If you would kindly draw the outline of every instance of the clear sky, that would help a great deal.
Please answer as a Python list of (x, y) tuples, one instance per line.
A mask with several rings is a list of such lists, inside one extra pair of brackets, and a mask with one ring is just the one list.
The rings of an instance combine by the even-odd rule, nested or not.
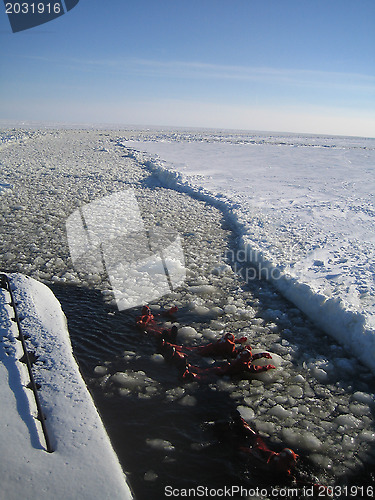
[(77, 6), (59, 18), (40, 26), (13, 34), (3, 4), (0, 13), (0, 118), (4, 120), (39, 121), (92, 124), (102, 123), (228, 128), (375, 137), (375, 0), (80, 0)]

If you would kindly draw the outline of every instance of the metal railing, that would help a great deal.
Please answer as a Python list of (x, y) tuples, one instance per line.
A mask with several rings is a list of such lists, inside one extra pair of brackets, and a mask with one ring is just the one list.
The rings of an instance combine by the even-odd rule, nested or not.
[(45, 440), (46, 447), (46, 451), (50, 453), (54, 451), (52, 447), (45, 422), (45, 416), (42, 409), (38, 392), (38, 387), (35, 381), (32, 369), (33, 360), (31, 357), (35, 358), (34, 353), (29, 353), (25, 340), (25, 337), (22, 330), (21, 323), (17, 310), (17, 304), (14, 298), (9, 277), (5, 274), (0, 274), (0, 287), (6, 290), (10, 296), (10, 301), (9, 305), (13, 308), (14, 316), (12, 319), (17, 325), (19, 335), (17, 339), (21, 342), (24, 354), (19, 361), (24, 362), (27, 366), (30, 382), (27, 387), (33, 391), (37, 408), (37, 419), (40, 421)]

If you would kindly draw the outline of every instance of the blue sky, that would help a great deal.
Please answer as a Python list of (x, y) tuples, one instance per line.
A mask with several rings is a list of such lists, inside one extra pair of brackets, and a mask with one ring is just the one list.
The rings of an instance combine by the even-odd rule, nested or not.
[(39, 121), (94, 124), (114, 123), (148, 125), (207, 127), (366, 136), (375, 138), (375, 0), (80, 0), (77, 6), (61, 17), (43, 25), (13, 34), (5, 12), (0, 13), (0, 42), (2, 48), (0, 58), (0, 118), (13, 121)]

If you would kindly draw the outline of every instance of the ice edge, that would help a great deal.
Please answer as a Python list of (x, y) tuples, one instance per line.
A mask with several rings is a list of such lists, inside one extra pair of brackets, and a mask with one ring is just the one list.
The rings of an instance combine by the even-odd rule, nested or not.
[(171, 171), (172, 164), (150, 154), (136, 150), (120, 142), (116, 145), (123, 147), (129, 152), (129, 156), (139, 162), (158, 177), (165, 187), (182, 192), (209, 203), (223, 212), (233, 225), (233, 228), (239, 236), (239, 250), (243, 250), (246, 257), (247, 264), (256, 265), (261, 264), (262, 269), (268, 270), (268, 279), (282, 295), (294, 304), (303, 312), (322, 330), (341, 344), (368, 367), (375, 375), (375, 331), (366, 323), (366, 319), (361, 313), (348, 310), (339, 298), (330, 298), (314, 290), (307, 284), (300, 281), (284, 272), (276, 265), (264, 256), (262, 250), (256, 247), (255, 242), (249, 240), (245, 232), (245, 227), (236, 214), (237, 203), (222, 195), (218, 196), (204, 188), (192, 184), (179, 172)]

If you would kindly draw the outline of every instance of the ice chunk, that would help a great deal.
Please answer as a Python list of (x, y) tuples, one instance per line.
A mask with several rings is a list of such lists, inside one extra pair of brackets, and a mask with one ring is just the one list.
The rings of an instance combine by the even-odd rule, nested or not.
[(155, 481), (158, 477), (158, 475), (152, 470), (148, 470), (144, 475), (144, 480), (150, 482)]
[(269, 412), (270, 415), (273, 415), (281, 419), (282, 420), (284, 420), (289, 417), (292, 417), (293, 415), (292, 411), (288, 410), (286, 410), (282, 405), (278, 404), (277, 404), (270, 409)]
[(328, 374), (324, 369), (320, 368), (314, 366), (314, 367), (311, 368), (311, 375), (316, 378), (319, 382), (323, 383), (327, 381), (328, 379)]
[(209, 308), (205, 306), (195, 305), (193, 309), (192, 310), (193, 313), (198, 315), (201, 316), (207, 315), (210, 313), (210, 309)]
[(342, 442), (341, 443), (343, 448), (347, 450), (351, 450), (352, 449), (356, 446), (356, 442), (354, 438), (350, 436), (346, 435), (345, 434), (342, 438)]
[(108, 371), (107, 367), (98, 365), (94, 369), (94, 373), (97, 375), (102, 376), (106, 374), (107, 374)]
[(218, 337), (218, 336), (217, 332), (215, 332), (209, 329), (206, 329), (202, 331), (202, 335), (203, 335), (205, 339), (212, 341), (217, 339)]
[(171, 401), (175, 401), (177, 399), (182, 398), (185, 393), (185, 389), (181, 387), (177, 387), (169, 390), (165, 392), (167, 400)]
[(221, 276), (226, 273), (228, 273), (232, 271), (232, 268), (227, 264), (220, 264), (211, 270), (211, 273), (217, 276)]
[(223, 309), (217, 306), (213, 307), (209, 310), (214, 314), (216, 315), (214, 316), (219, 316), (223, 314), (224, 313)]
[(185, 326), (178, 330), (178, 337), (181, 341), (182, 342), (188, 340), (201, 339), (202, 335), (196, 331), (193, 327)]
[(236, 388), (235, 383), (234, 385), (231, 381), (223, 379), (220, 379), (216, 384), (219, 390), (223, 391), (230, 392), (234, 391)]
[(276, 430), (276, 425), (272, 422), (264, 421), (260, 419), (257, 419), (256, 422), (256, 427), (258, 431), (271, 435), (274, 435)]
[(245, 308), (240, 310), (240, 314), (242, 318), (251, 319), (256, 315), (256, 310), (249, 306)]
[(279, 404), (283, 404), (287, 403), (288, 399), (289, 398), (285, 395), (279, 395), (274, 398), (274, 401)]
[(309, 455), (309, 459), (316, 465), (325, 469), (328, 469), (332, 467), (332, 460), (328, 457), (324, 455), (316, 453), (312, 453), (314, 454)]
[(304, 391), (302, 387), (298, 385), (289, 385), (287, 389), (288, 394), (294, 398), (299, 398), (297, 399), (303, 398), (304, 394)]
[(364, 392), (358, 391), (353, 394), (352, 398), (357, 401), (362, 403), (369, 404), (373, 404), (375, 400), (374, 399), (374, 395), (372, 394), (366, 393)]
[(309, 452), (313, 452), (318, 451), (322, 448), (323, 444), (313, 433), (304, 429), (299, 429), (283, 428), (282, 433), (283, 439), (292, 447), (296, 447), (301, 448)]
[(236, 314), (237, 310), (237, 307), (235, 305), (231, 304), (227, 304), (224, 308), (225, 313), (230, 314)]
[(359, 440), (369, 442), (374, 442), (375, 440), (375, 432), (373, 432), (368, 430), (364, 430), (358, 435)]
[(349, 407), (350, 412), (354, 415), (358, 417), (362, 417), (365, 415), (369, 415), (371, 410), (370, 409), (367, 405), (359, 404), (350, 404)]
[(249, 407), (245, 406), (238, 406), (237, 409), (240, 413), (242, 417), (243, 418), (247, 421), (252, 419), (255, 418), (255, 413), (253, 409)]
[(206, 284), (208, 285), (206, 285), (190, 286), (189, 289), (190, 292), (198, 295), (202, 295), (211, 294), (217, 292), (217, 288), (215, 286)]
[(123, 372), (118, 372), (111, 376), (111, 380), (115, 385), (131, 390), (138, 390), (145, 387), (150, 381), (143, 371), (139, 371), (137, 372), (129, 372), (131, 373)]
[(195, 406), (197, 405), (197, 401), (195, 397), (191, 395), (187, 395), (183, 397), (179, 402), (182, 406)]
[(352, 415), (348, 414), (344, 414), (346, 415), (341, 415), (337, 417), (335, 421), (337, 425), (342, 426), (346, 428), (358, 428), (362, 427), (362, 422), (358, 419)]
[(210, 323), (210, 327), (215, 330), (224, 330), (226, 325), (221, 321), (216, 320), (212, 320)]
[(150, 439), (146, 439), (146, 444), (152, 448), (155, 449), (165, 451), (173, 451), (175, 448), (170, 441), (165, 440), (157, 438), (153, 439), (148, 438)]
[(150, 358), (153, 362), (158, 363), (163, 363), (164, 361), (164, 357), (160, 354), (154, 353)]

